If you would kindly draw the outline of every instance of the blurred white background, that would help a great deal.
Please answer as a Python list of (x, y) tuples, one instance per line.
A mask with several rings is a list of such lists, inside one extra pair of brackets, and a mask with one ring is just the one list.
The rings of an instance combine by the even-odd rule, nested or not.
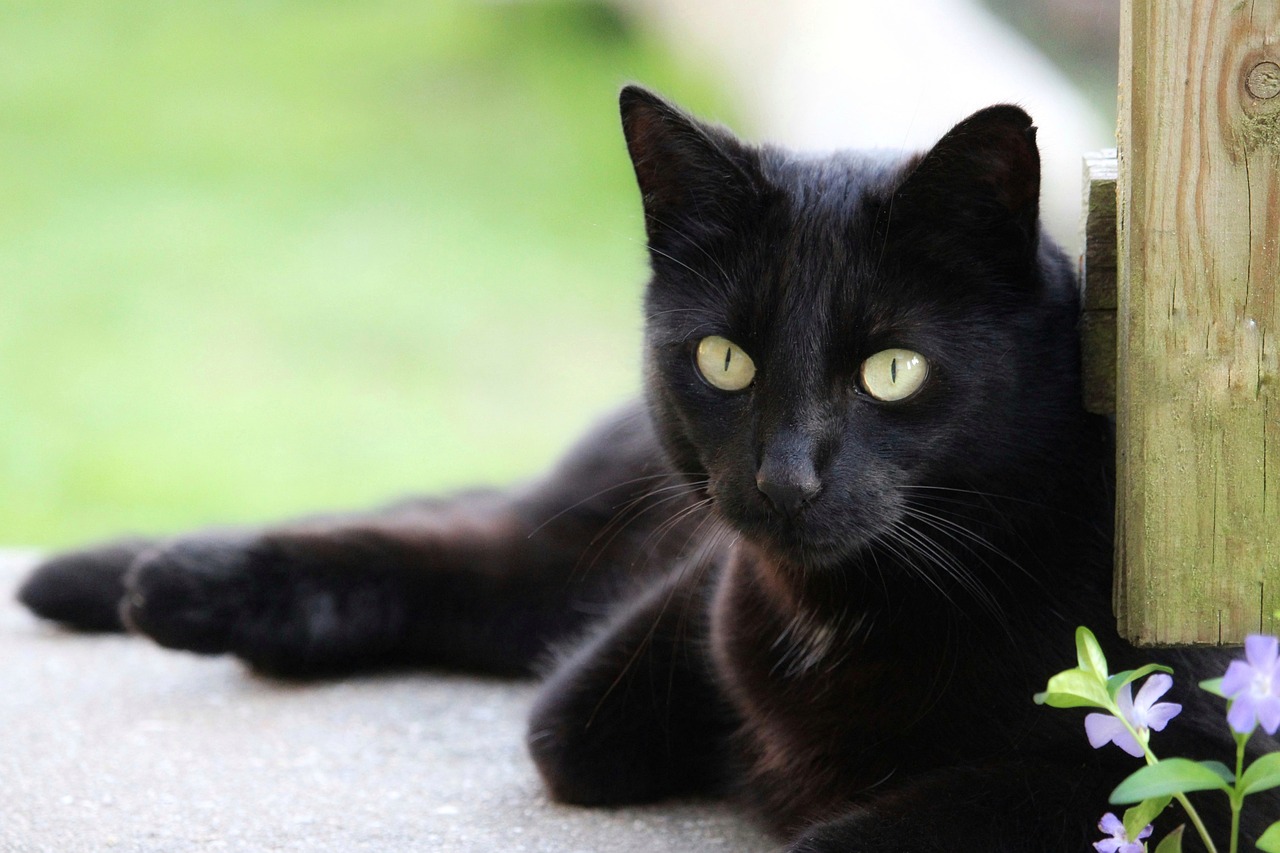
[[(1077, 244), (1082, 152), (1114, 145), (1114, 113), (1109, 104), (1097, 105), (1044, 51), (987, 6), (973, 0), (914, 0), (900, 3), (847, 0), (630, 0), (625, 4), (650, 17), (679, 51), (714, 60), (760, 139), (806, 149), (858, 148), (923, 149), (970, 112), (995, 103), (1015, 103), (1027, 110), (1037, 122), (1042, 155), (1044, 219), (1051, 233), (1072, 251)], [(1118, 13), (1115, 3), (1102, 0), (1007, 3), (1006, 18), (1019, 13), (1032, 28), (1056, 38), (1049, 44), (1070, 49), (1072, 39), (1102, 41), (1113, 40)], [(1097, 62), (1096, 53), (1106, 57), (1106, 44), (1088, 46), (1095, 52), (1074, 62)]]

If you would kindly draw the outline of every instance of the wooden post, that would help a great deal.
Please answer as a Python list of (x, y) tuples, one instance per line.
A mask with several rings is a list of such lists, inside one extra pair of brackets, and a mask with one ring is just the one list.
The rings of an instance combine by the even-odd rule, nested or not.
[(1280, 0), (1123, 0), (1120, 62), (1118, 364), (1117, 403), (1118, 456), (1117, 607), (1122, 633), (1139, 643), (1233, 643), (1256, 631), (1276, 632), (1280, 602), (1280, 301), (1275, 297), (1280, 273)]
[(1116, 381), (1117, 231), (1116, 199), (1117, 191), (1117, 153), (1114, 148), (1085, 155), (1083, 181), (1082, 250), (1079, 267), (1082, 312), (1080, 321), (1083, 399), (1085, 409), (1093, 413), (1111, 414), (1115, 412)]

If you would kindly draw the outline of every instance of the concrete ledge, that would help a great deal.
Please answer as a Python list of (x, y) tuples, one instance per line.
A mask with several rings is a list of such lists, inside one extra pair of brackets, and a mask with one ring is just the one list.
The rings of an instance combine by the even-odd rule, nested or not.
[(133, 851), (460, 851), (464, 853), (724, 850), (745, 853), (775, 849), (763, 835), (719, 804), (681, 804), (613, 810), (583, 810), (547, 802), (522, 745), (524, 714), (534, 686), (436, 675), (382, 675), (300, 686), (254, 677), (235, 661), (169, 652), (132, 637), (74, 635), (39, 623), (13, 602), (13, 591), (33, 557), (0, 552), (0, 850), (5, 853)]

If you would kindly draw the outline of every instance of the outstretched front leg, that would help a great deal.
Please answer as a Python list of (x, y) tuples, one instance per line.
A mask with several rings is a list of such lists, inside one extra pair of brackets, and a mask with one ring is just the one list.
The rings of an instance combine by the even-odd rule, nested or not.
[(575, 616), (565, 599), (603, 594), (599, 582), (570, 585), (568, 555), (529, 548), (527, 539), (535, 524), (499, 494), (472, 494), (448, 502), (387, 511), (367, 518), (293, 525), (253, 534), (203, 534), (183, 537), (141, 555), (127, 572), (121, 612), (125, 623), (164, 646), (212, 654), (231, 652), (264, 671), (288, 675), (313, 675), (388, 664), (427, 664), (498, 673), (524, 671), (551, 637), (573, 627)]
[(207, 653), (232, 652), (262, 670), (281, 674), (306, 675), (384, 664), (428, 664), (502, 673), (527, 671), (549, 643), (595, 615), (625, 576), (655, 571), (688, 536), (654, 534), (657, 523), (679, 516), (675, 529), (697, 523), (692, 487), (665, 468), (648, 420), (639, 407), (630, 407), (589, 434), (549, 476), (530, 487), (506, 492), (475, 492), (452, 499), (418, 501), (363, 515), (303, 522), (257, 531), (205, 532), (158, 543), (124, 542), (54, 558), (31, 575), (19, 595), (36, 613), (80, 627), (110, 629), (114, 614), (165, 646)]

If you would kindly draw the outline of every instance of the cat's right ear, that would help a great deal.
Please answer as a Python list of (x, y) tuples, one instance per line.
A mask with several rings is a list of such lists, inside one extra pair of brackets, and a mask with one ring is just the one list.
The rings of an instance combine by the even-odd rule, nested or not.
[(640, 87), (628, 86), (619, 94), (623, 130), (643, 200), (646, 228), (651, 246), (710, 237), (725, 233), (760, 196), (761, 181), (754, 153), (726, 131), (701, 124), (656, 95)]

